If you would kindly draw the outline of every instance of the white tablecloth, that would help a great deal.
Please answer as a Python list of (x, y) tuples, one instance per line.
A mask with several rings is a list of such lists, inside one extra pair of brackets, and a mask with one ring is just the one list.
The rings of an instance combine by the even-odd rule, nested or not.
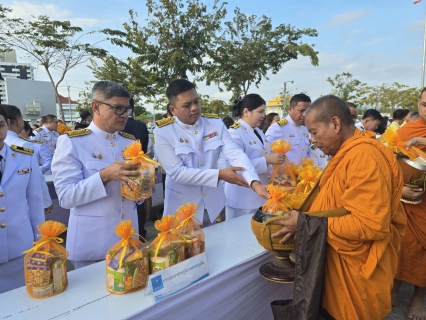
[(145, 294), (145, 289), (138, 292), (122, 295), (110, 295), (106, 289), (105, 272), (105, 263), (102, 262), (68, 273), (69, 285), (64, 293), (42, 300), (32, 299), (23, 287), (0, 295), (0, 319), (111, 319), (203, 319), (272, 319), (269, 303), (277, 299), (289, 299), (292, 295), (292, 285), (273, 283), (262, 278), (258, 271), (261, 265), (273, 259), (272, 255), (259, 246), (250, 228), (250, 216), (243, 216), (204, 229), (206, 237), (206, 251), (210, 268), (210, 276), (196, 284), (155, 305), (151, 296)]

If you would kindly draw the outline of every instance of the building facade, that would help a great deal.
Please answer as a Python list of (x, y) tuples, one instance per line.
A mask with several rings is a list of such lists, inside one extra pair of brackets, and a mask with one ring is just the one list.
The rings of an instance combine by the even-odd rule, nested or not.
[[(81, 119), (80, 118), (79, 112), (76, 111), (77, 105), (78, 107), (78, 102), (75, 101), (68, 97), (65, 97), (61, 95), (59, 95), (59, 97), (61, 101), (64, 114), (65, 122), (68, 125), (74, 126), (77, 121), (78, 123)], [(61, 118), (60, 115), (59, 105), (60, 104), (56, 103), (56, 114), (59, 120)]]

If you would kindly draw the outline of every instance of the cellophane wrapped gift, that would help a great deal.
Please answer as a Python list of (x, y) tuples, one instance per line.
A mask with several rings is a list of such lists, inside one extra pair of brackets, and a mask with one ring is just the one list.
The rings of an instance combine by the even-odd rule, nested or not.
[(205, 236), (203, 231), (201, 227), (201, 223), (195, 218), (196, 212), (198, 206), (192, 203), (188, 203), (183, 205), (176, 211), (175, 216), (180, 224), (179, 228), (177, 230), (177, 234), (181, 236), (184, 240), (185, 244), (185, 260), (205, 251)]
[(45, 221), (37, 227), (40, 232), (38, 236), (41, 239), (35, 242), (33, 247), (25, 252), (24, 263), (24, 268), (26, 288), (31, 297), (38, 299), (46, 298), (61, 293), (66, 289), (68, 282), (67, 277), (66, 262), (69, 254), (65, 248), (60, 244), (64, 240), (57, 237), (68, 229), (65, 225), (56, 221)]
[(289, 191), (282, 187), (275, 185), (270, 184), (267, 186), (270, 197), (265, 203), (262, 207), (262, 211), (269, 214), (279, 215), (283, 215), (291, 210), (290, 209), (288, 202), (292, 197), (292, 195)]
[(297, 185), (298, 181), (298, 173), (301, 167), (301, 165), (297, 163), (293, 162), (286, 162), (282, 164), (281, 170), (274, 181), (275, 182), (280, 186), (285, 188), (290, 191), (294, 190)]
[[(288, 165), (289, 162), (287, 158), (286, 158), (284, 162), (281, 164), (274, 164), (270, 178), (271, 183), (279, 184), (283, 184), (283, 182), (287, 180), (287, 178), (284, 173), (283, 171), (283, 167), (287, 165)], [(288, 152), (291, 148), (291, 144), (288, 140), (284, 139), (278, 139), (270, 144), (270, 150), (275, 153), (282, 153), (284, 154)]]
[(122, 184), (121, 189), (122, 195), (128, 199), (134, 201), (141, 201), (150, 198), (152, 195), (152, 189), (155, 183), (155, 165), (161, 165), (154, 161), (142, 151), (142, 146), (139, 140), (133, 142), (126, 147), (122, 154), (123, 158), (126, 159), (126, 163), (131, 164), (139, 164), (139, 169), (134, 169), (139, 172), (139, 176), (131, 176), (130, 178), (138, 184), (136, 185), (131, 185), (129, 186)]
[(123, 294), (140, 290), (146, 286), (149, 273), (149, 257), (148, 248), (143, 242), (139, 240), (137, 233), (135, 233), (131, 220), (126, 220), (121, 222), (116, 226), (115, 233), (122, 239), (109, 249), (105, 256), (106, 270), (106, 280), (107, 290), (113, 294)]
[(379, 141), (386, 145), (392, 152), (402, 154), (409, 158), (409, 160), (423, 164), (425, 163), (426, 159), (426, 155), (423, 151), (419, 149), (412, 145), (407, 151), (407, 144), (405, 141), (401, 141), (399, 137), (398, 132), (392, 128), (388, 128), (383, 135), (379, 138)]
[(322, 173), (322, 169), (320, 167), (312, 165), (309, 164), (299, 169), (298, 174), (300, 181), (294, 191), (295, 194), (308, 194), (313, 188), (316, 182), (320, 177)]
[(174, 265), (184, 260), (185, 260), (185, 252), (184, 241), (181, 236), (176, 234), (179, 223), (175, 216), (169, 215), (165, 215), (162, 219), (155, 222), (155, 228), (160, 232), (156, 238), (154, 239), (149, 248), (150, 260), (150, 270), (152, 274)]

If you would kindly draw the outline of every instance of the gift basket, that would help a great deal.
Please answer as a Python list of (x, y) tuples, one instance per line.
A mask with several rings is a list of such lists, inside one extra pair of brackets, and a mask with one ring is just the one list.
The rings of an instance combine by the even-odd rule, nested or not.
[(140, 290), (146, 286), (149, 273), (149, 266), (148, 249), (146, 245), (137, 238), (131, 220), (127, 220), (119, 223), (116, 227), (115, 233), (122, 239), (112, 246), (108, 251), (105, 257), (106, 269), (106, 277), (107, 289), (110, 293), (117, 294), (122, 294)]
[(139, 164), (139, 168), (134, 170), (139, 171), (139, 175), (130, 177), (138, 185), (126, 185), (122, 184), (121, 191), (122, 195), (128, 199), (134, 201), (141, 201), (147, 199), (152, 196), (152, 189), (155, 183), (155, 165), (160, 165), (159, 163), (154, 161), (142, 151), (142, 146), (139, 140), (133, 142), (126, 147), (122, 154), (123, 158), (126, 159), (126, 164)]
[(185, 244), (183, 238), (177, 234), (177, 228), (179, 227), (179, 223), (175, 216), (167, 215), (162, 217), (162, 219), (155, 222), (155, 228), (160, 232), (156, 238), (154, 239), (149, 248), (150, 262), (150, 272), (155, 273), (174, 265), (184, 260), (185, 260)]
[(64, 240), (57, 237), (68, 229), (65, 225), (56, 221), (45, 221), (37, 227), (40, 232), (39, 236), (40, 240), (34, 242), (34, 247), (25, 251), (24, 264), (24, 269), (26, 288), (31, 297), (38, 299), (46, 298), (61, 293), (66, 289), (68, 282), (67, 277), (66, 262), (69, 254), (64, 247), (60, 245)]
[(181, 236), (184, 240), (185, 246), (185, 260), (205, 251), (205, 236), (203, 230), (202, 232), (201, 224), (195, 217), (198, 205), (192, 203), (188, 203), (183, 205), (176, 211), (175, 216), (180, 224), (177, 230), (177, 234)]
[[(288, 187), (292, 187), (293, 185), (291, 182), (291, 177), (289, 177), (288, 172), (285, 172), (285, 168), (289, 166), (289, 162), (287, 158), (282, 164), (274, 164), (270, 178), (271, 183), (279, 185)], [(270, 144), (270, 148), (272, 152), (286, 154), (291, 148), (291, 144), (288, 140), (284, 139), (278, 139)]]

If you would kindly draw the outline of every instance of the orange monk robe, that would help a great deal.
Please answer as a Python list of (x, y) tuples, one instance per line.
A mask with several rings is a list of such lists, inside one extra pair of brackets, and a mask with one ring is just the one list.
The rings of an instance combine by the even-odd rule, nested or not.
[(65, 133), (66, 132), (71, 131), (71, 128), (62, 123), (59, 122), (57, 128), (57, 130), (61, 135)]
[(404, 231), (406, 223), (406, 217), (400, 202), (403, 182), (402, 173), (393, 154), (384, 146), (369, 135), (356, 131), (353, 137), (345, 141), (337, 153), (330, 161), (321, 178), (319, 185), (319, 192), (309, 211), (345, 208), (352, 214), (336, 218), (328, 218), (327, 246), (322, 305), (335, 319), (383, 319), (391, 309), (391, 298), (390, 294), (397, 267), (397, 253), (400, 247), (400, 238)]
[[(407, 228), (405, 236), (402, 238), (401, 249), (399, 256), (399, 261), (398, 270), (396, 275), (396, 279), (405, 281), (420, 287), (426, 287), (426, 192), (422, 197), (422, 202), (417, 205), (403, 203), (407, 216)], [(412, 138), (417, 137), (426, 137), (426, 122), (421, 119), (408, 123), (398, 130), (398, 135), (402, 141), (407, 141)], [(425, 152), (426, 146), (416, 146)]]

